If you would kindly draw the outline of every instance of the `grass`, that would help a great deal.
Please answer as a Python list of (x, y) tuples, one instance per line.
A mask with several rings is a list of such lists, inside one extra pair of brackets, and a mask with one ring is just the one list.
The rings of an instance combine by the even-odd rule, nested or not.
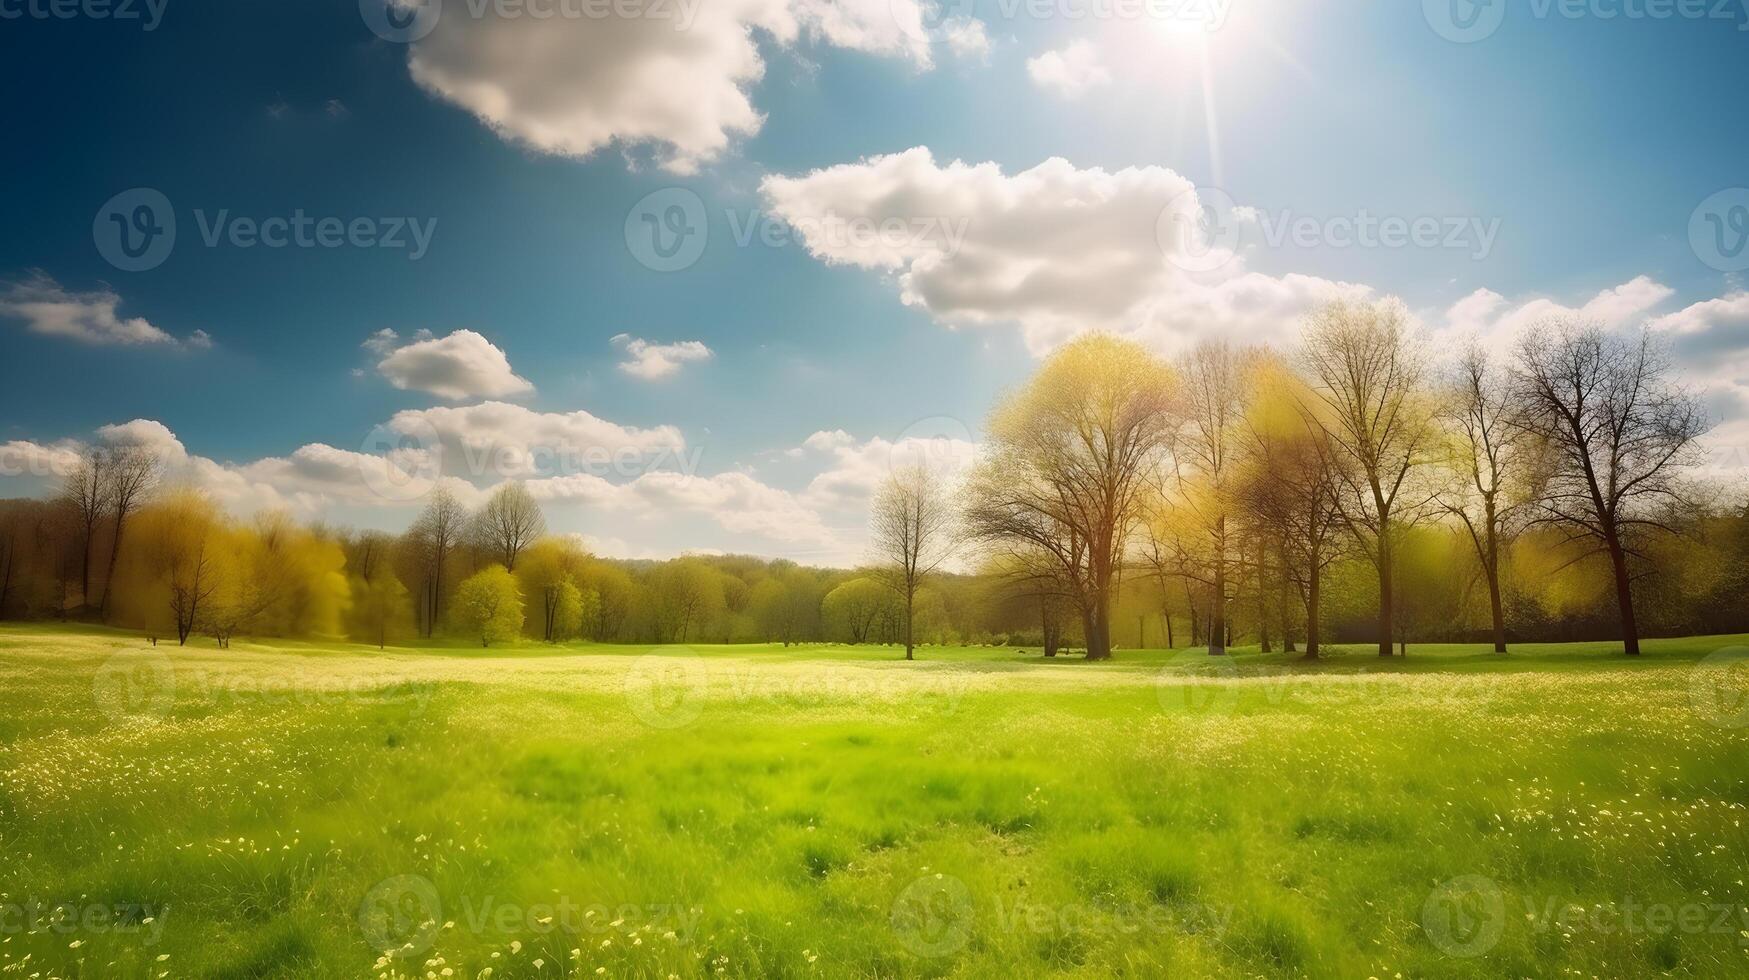
[(302, 641), (177, 649), (115, 631), (0, 627), (0, 977), (795, 977), (1749, 975), (1748, 731), (1734, 715), (1745, 692), (1744, 636), (1650, 642), (1637, 662), (1602, 644), (1527, 646), (1502, 659), (1478, 647), (1412, 647), (1407, 660), (1382, 661), (1358, 646), (1315, 664), (1245, 650), (1226, 660), (1166, 651), (1122, 651), (1113, 663), (1045, 662), (1034, 650), (926, 649), (909, 665), (890, 649), (833, 647), (559, 648), (389, 650)]

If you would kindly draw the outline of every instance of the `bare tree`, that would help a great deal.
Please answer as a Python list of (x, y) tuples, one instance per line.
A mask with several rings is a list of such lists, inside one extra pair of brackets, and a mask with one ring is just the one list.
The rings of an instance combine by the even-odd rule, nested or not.
[(104, 475), (107, 483), (106, 497), (113, 516), (114, 526), (102, 597), (99, 604), (99, 616), (106, 615), (117, 562), (128, 518), (157, 484), (162, 462), (157, 451), (148, 446), (130, 445), (111, 449)]
[(1245, 431), (1248, 467), (1238, 490), (1248, 519), (1278, 544), (1282, 572), (1293, 584), (1305, 613), (1304, 657), (1315, 660), (1321, 653), (1321, 605), (1324, 572), (1345, 554), (1339, 495), (1346, 481), (1334, 469), (1343, 463), (1343, 456), (1333, 449), (1328, 432), (1295, 413), (1294, 417), (1269, 420), (1252, 419)]
[(1006, 558), (1022, 562), (1049, 562), (1051, 579), (1059, 584), (1081, 613), (1089, 660), (1111, 657), (1109, 607), (1135, 525), (1140, 521), (1179, 413), (1177, 382), (1170, 367), (1135, 342), (1095, 333), (1071, 343), (1054, 354), (1025, 388), (1006, 399), (991, 416), (987, 454), (968, 484), (966, 522), (972, 537), (1004, 550)]
[(81, 605), (90, 606), (90, 575), (91, 555), (97, 526), (109, 511), (111, 484), (108, 474), (111, 455), (106, 448), (98, 446), (85, 449), (74, 468), (65, 478), (61, 494), (74, 513), (79, 528)]
[(1410, 482), (1411, 473), (1431, 457), (1433, 431), (1423, 381), (1423, 366), (1400, 303), (1354, 304), (1337, 301), (1312, 314), (1304, 334), (1303, 355), (1312, 383), (1307, 413), (1329, 432), (1327, 444), (1344, 463), (1331, 468), (1340, 478), (1337, 506), (1357, 545), (1376, 569), (1379, 593), (1378, 648), (1380, 657), (1391, 657), (1395, 623), (1393, 547), (1396, 536), (1420, 514), (1430, 500)]
[(1646, 329), (1630, 339), (1610, 334), (1599, 325), (1568, 318), (1537, 323), (1520, 343), (1513, 388), (1519, 412), (1514, 419), (1546, 449), (1545, 471), (1535, 501), (1534, 523), (1560, 528), (1568, 542), (1590, 544), (1573, 562), (1601, 553), (1609, 557), (1626, 654), (1640, 654), (1629, 560), (1645, 558), (1637, 544), (1646, 532), (1670, 531), (1656, 510), (1681, 499), (1678, 471), (1691, 460), (1697, 439), (1708, 429), (1699, 400), (1672, 380), (1668, 356)]
[(1192, 561), (1208, 570), (1204, 582), (1213, 593), (1207, 653), (1214, 656), (1226, 654), (1227, 630), (1226, 607), (1233, 561), (1230, 511), (1238, 446), (1237, 431), (1245, 410), (1246, 386), (1243, 381), (1248, 355), (1222, 341), (1201, 344), (1186, 358), (1183, 373), (1187, 421), (1172, 440), (1173, 480), (1169, 482), (1179, 507), (1196, 516), (1206, 538), (1191, 549)]
[(1477, 556), (1489, 593), (1491, 625), (1495, 652), (1507, 652), (1501, 593), (1500, 553), (1506, 544), (1523, 500), (1507, 494), (1508, 482), (1525, 464), (1526, 432), (1512, 422), (1513, 402), (1511, 389), (1481, 346), (1472, 342), (1461, 355), (1442, 415), (1448, 430), (1448, 463), (1454, 479), (1441, 490), (1441, 509), (1459, 519)]
[(914, 659), (914, 627), (916, 595), (925, 581), (951, 555), (955, 532), (955, 514), (941, 477), (923, 464), (913, 464), (896, 469), (875, 494), (871, 510), (871, 537), (882, 581), (901, 598), (904, 610), (904, 638), (907, 660)]
[(445, 565), (458, 544), (467, 520), (466, 510), (448, 489), (440, 485), (432, 491), (426, 507), (414, 523), (408, 534), (419, 555), (424, 581), (424, 593), (422, 597), (426, 635), (431, 636), (441, 612), (443, 575)]
[(477, 535), (482, 545), (494, 553), (507, 570), (514, 571), (517, 558), (523, 550), (545, 532), (546, 524), (539, 505), (522, 482), (510, 482), (499, 487), (488, 499), (475, 518)]

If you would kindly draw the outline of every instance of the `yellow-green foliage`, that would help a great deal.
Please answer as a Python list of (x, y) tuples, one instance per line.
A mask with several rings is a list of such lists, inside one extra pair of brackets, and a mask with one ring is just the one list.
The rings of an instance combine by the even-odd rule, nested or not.
[(520, 589), (514, 576), (501, 565), (492, 565), (463, 581), (456, 591), (451, 614), (454, 627), (467, 635), (478, 637), (482, 645), (513, 643), (522, 630), (524, 610)]

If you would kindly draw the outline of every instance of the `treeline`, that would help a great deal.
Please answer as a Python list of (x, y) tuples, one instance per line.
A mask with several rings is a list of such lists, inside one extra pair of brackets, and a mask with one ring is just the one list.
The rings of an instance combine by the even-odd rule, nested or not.
[[(223, 645), (234, 636), (342, 636), (384, 646), (443, 635), (491, 644), (519, 640), (679, 643), (770, 642), (900, 643), (905, 633), (901, 599), (877, 569), (822, 569), (743, 556), (689, 556), (661, 562), (610, 560), (590, 555), (575, 536), (547, 535), (542, 510), (519, 483), (504, 484), (473, 514), (440, 488), (402, 535), (298, 523), (282, 512), (236, 521), (197, 490), (158, 486), (158, 463), (142, 448), (92, 447), (52, 500), (0, 500), (0, 619), (81, 619), (148, 631), (167, 640), (206, 636)], [(915, 628), (919, 643), (1002, 642), (977, 611), (992, 603), (991, 583), (969, 576), (940, 576), (917, 595)]]
[[(1404, 652), (1410, 640), (1490, 638), (1501, 653), (1512, 639), (1618, 638), (1635, 655), (1642, 632), (1720, 632), (1744, 629), (1749, 533), (1740, 484), (1728, 489), (1691, 478), (1707, 424), (1697, 396), (1682, 385), (1657, 338), (1645, 330), (1627, 335), (1568, 318), (1531, 325), (1510, 350), (1428, 350), (1399, 303), (1373, 304), (1332, 304), (1309, 317), (1297, 349), (1284, 351), (1209, 341), (1172, 360), (1123, 339), (1095, 334), (1066, 345), (992, 412), (983, 457), (959, 493), (960, 539), (983, 546), (991, 569), (1080, 629), (1091, 658), (1107, 657), (1134, 613), (1137, 641), (1156, 617), (1167, 636), (1181, 611), (1192, 641), (1219, 655), (1242, 634), (1316, 654), (1329, 633), (1374, 642), (1381, 657)], [(913, 475), (897, 482), (938, 498), (947, 491)]]
[(0, 617), (95, 620), (173, 637), (341, 635), (381, 645), (447, 635), (490, 645), (517, 640), (665, 643), (831, 642), (918, 645), (1000, 643), (1109, 656), (1114, 646), (1202, 646), (1215, 655), (1240, 642), (1316, 655), (1324, 642), (1371, 642), (1386, 656), (1415, 642), (1558, 640), (1620, 638), (1633, 654), (1640, 635), (1749, 632), (1749, 512), (1741, 488), (1690, 479), (1705, 418), (1650, 334), (1624, 335), (1569, 320), (1534, 325), (1512, 351), (1426, 351), (1397, 304), (1331, 305), (1311, 317), (1294, 352), (1208, 342), (1173, 360), (1111, 335), (1088, 335), (1062, 348), (993, 410), (981, 458), (967, 475), (901, 463), (871, 500), (869, 566), (857, 570), (821, 569), (742, 556), (689, 556), (655, 563), (592, 557), (575, 536), (549, 534), (541, 508), (521, 483), (504, 483), (473, 513), (440, 487), (403, 534), (299, 524), (280, 512), (237, 522), (197, 491), (160, 485), (161, 462), (142, 446), (90, 446), (51, 500), (0, 500)]

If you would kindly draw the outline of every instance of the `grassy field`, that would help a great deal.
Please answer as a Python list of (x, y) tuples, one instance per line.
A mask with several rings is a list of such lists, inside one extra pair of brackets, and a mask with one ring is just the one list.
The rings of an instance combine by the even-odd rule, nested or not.
[(1504, 659), (1475, 648), (1411, 647), (1409, 659), (1384, 662), (1356, 647), (1314, 665), (1245, 650), (1226, 661), (1167, 651), (1121, 651), (1116, 663), (1047, 662), (1034, 651), (924, 649), (914, 664), (883, 648), (562, 648), (390, 650), (310, 642), (154, 649), (132, 634), (38, 628), (0, 630), (0, 977), (936, 977), (1303, 975), (1331, 977), (1749, 975), (1749, 660), (1744, 636), (1653, 642), (1635, 663), (1600, 645), (1528, 646)]

